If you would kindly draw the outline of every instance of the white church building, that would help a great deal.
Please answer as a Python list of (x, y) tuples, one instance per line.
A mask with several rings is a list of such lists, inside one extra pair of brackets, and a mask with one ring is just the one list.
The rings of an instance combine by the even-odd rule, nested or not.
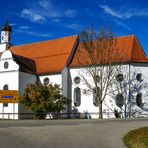
[[(78, 113), (88, 113), (90, 116), (90, 118), (98, 118), (98, 114), (99, 110), (94, 100), (93, 93), (88, 94), (82, 93), (86, 86), (85, 87), (83, 83), (79, 74), (82, 69), (85, 69), (85, 67), (82, 68), (77, 62), (78, 51), (79, 45), (79, 36), (77, 35), (60, 38), (51, 40), (28, 44), (20, 45), (15, 46), (11, 44), (11, 37), (12, 29), (10, 25), (6, 22), (2, 27), (1, 32), (0, 55), (0, 118), (7, 119), (17, 119), (26, 118), (20, 113), (25, 113), (27, 112), (25, 108), (19, 101), (19, 96), (21, 96), (25, 88), (27, 83), (34, 83), (35, 81), (39, 81), (42, 83), (47, 80), (53, 83), (56, 83), (60, 85), (63, 91), (64, 96), (65, 96), (71, 100), (71, 102), (66, 112), (72, 113), (75, 109)], [(146, 90), (148, 81), (148, 60), (146, 55), (140, 44), (137, 39), (134, 35), (129, 35), (131, 36), (118, 37), (117, 42), (119, 48), (123, 50), (127, 51), (128, 60), (123, 61), (125, 67), (125, 65), (131, 69), (137, 69), (135, 76), (134, 85), (136, 86), (141, 83), (143, 83), (142, 88), (136, 92), (132, 95), (131, 107), (133, 112), (133, 117), (148, 116), (148, 95)], [(115, 118), (114, 110), (122, 111), (116, 104), (114, 98), (109, 97), (104, 101), (103, 106), (103, 118)], [(80, 93), (77, 95), (74, 93)], [(124, 74), (121, 75), (124, 77)], [(122, 116), (124, 117), (124, 113)]]

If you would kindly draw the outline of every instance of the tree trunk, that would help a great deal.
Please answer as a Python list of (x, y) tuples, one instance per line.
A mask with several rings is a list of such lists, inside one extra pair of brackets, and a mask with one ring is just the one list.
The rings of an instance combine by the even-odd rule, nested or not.
[(102, 102), (100, 102), (99, 107), (99, 119), (103, 119), (103, 115), (102, 108)]

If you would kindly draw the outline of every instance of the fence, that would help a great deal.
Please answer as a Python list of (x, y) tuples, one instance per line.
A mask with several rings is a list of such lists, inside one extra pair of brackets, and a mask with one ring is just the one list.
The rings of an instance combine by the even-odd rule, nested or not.
[[(85, 112), (83, 113), (45, 113), (47, 114), (43, 113), (0, 113), (0, 119), (34, 119), (32, 118), (41, 119), (50, 119), (48, 120), (55, 119), (98, 119), (99, 117), (99, 113), (97, 112), (91, 113)], [(114, 112), (103, 112), (103, 118), (125, 118), (125, 112), (121, 112), (117, 114)], [(148, 114), (144, 114), (140, 113), (139, 116), (134, 114), (136, 113), (135, 112), (131, 113), (130, 111), (131, 115), (130, 117), (135, 118), (133, 117), (148, 117)], [(127, 119), (129, 117), (129, 113), (126, 113), (127, 117), (126, 115)]]

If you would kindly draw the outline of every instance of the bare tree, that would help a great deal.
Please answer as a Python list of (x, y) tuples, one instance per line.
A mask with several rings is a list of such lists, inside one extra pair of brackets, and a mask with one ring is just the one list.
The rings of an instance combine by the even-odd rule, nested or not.
[(87, 92), (93, 92), (98, 102), (99, 110), (99, 118), (103, 118), (102, 106), (104, 99), (105, 101), (106, 96), (110, 94), (110, 89), (113, 85), (115, 81), (115, 77), (118, 73), (118, 72), (121, 67), (119, 63), (123, 61), (123, 58), (125, 58), (125, 56), (122, 51), (122, 49), (118, 49), (116, 45), (117, 41), (115, 40), (118, 38), (114, 38), (113, 35), (112, 31), (108, 29), (101, 28), (97, 34), (93, 29), (88, 29), (82, 32), (80, 36), (80, 44), (78, 48), (77, 57), (77, 61), (81, 67), (81, 70), (80, 75), (82, 80), (87, 87)]
[[(111, 96), (111, 97), (115, 99), (115, 102), (116, 104), (124, 114), (124, 117), (130, 117), (135, 115), (139, 110), (144, 111), (145, 109), (145, 105), (142, 101), (142, 94), (144, 98), (145, 97), (148, 95), (148, 91), (147, 86), (148, 86), (147, 82), (143, 79), (139, 69), (138, 68), (130, 67), (133, 65), (126, 65), (120, 70), (120, 74), (117, 75), (116, 78), (117, 81), (115, 81)], [(143, 95), (142, 93), (143, 89), (145, 91)], [(138, 93), (139, 95), (139, 100), (138, 97)]]

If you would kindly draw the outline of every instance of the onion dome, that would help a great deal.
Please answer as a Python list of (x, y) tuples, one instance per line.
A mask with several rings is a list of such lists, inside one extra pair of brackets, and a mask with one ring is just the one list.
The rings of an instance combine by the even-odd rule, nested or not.
[(3, 24), (1, 31), (8, 31), (12, 33), (12, 28), (8, 23), (8, 19), (6, 17), (6, 22), (7, 23)]

